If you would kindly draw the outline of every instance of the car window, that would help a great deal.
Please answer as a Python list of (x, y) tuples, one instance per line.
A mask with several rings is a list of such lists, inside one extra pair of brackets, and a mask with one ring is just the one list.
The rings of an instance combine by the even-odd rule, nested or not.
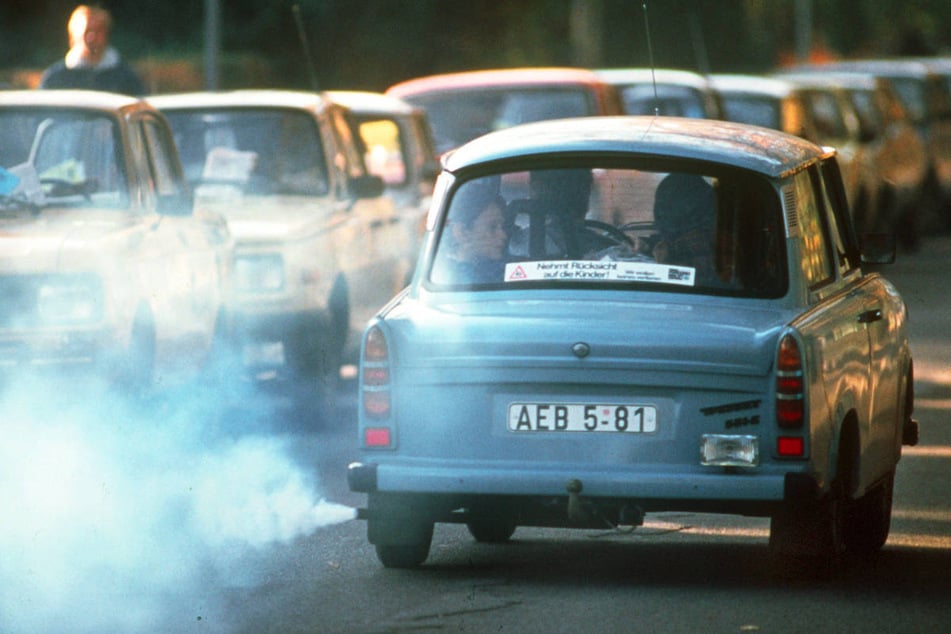
[(167, 145), (167, 134), (156, 120), (150, 118), (143, 121), (143, 129), (147, 142), (148, 153), (157, 194), (161, 196), (170, 196), (182, 194), (182, 184), (177, 173), (172, 148)]
[(655, 87), (648, 84), (636, 84), (623, 87), (621, 94), (624, 106), (624, 113), (632, 115), (651, 115), (655, 114), (693, 118), (713, 118), (715, 113), (707, 112), (707, 102), (703, 94), (698, 90), (685, 86), (659, 84)]
[(128, 193), (121, 145), (117, 124), (111, 117), (103, 114), (60, 109), (40, 110), (11, 110), (0, 111), (0, 129), (4, 129), (1, 167), (22, 169), (28, 166), (30, 172), (36, 175), (47, 202), (62, 205), (108, 208), (124, 208), (128, 206)]
[(358, 128), (360, 139), (363, 145), (365, 161), (367, 168), (370, 173), (381, 177), (387, 185), (400, 186), (406, 183), (408, 168), (406, 158), (408, 154), (407, 145), (402, 135), (400, 127), (396, 121), (390, 118), (380, 117), (366, 117), (358, 119)]
[(223, 186), (250, 194), (267, 195), (279, 194), (322, 195), (328, 194), (328, 173), (323, 151), (323, 143), (313, 118), (307, 113), (277, 108), (218, 109), (167, 111), (187, 178), (195, 187), (197, 195), (217, 195)]
[(550, 119), (597, 115), (597, 108), (594, 96), (588, 89), (577, 87), (562, 87), (521, 89), (512, 87), (503, 89), (485, 88), (404, 96), (405, 100), (424, 108), (427, 112), (438, 152), (442, 153), (489, 132), (519, 124)]
[(798, 237), (801, 254), (800, 258), (802, 273), (810, 288), (816, 288), (830, 281), (833, 274), (832, 256), (823, 221), (821, 203), (816, 196), (817, 187), (820, 187), (814, 170), (808, 170), (799, 173), (794, 179), (795, 196), (799, 227)]
[(439, 238), (428, 280), (434, 288), (495, 288), (605, 285), (688, 292), (766, 297), (782, 296), (786, 287), (784, 232), (779, 200), (771, 186), (760, 178), (738, 171), (711, 173), (679, 171), (657, 172), (631, 168), (587, 166), (494, 174), (464, 181), (453, 192), (441, 225), (436, 228)]
[(781, 100), (771, 98), (748, 95), (732, 94), (722, 94), (722, 101), (725, 120), (756, 125), (779, 130), (783, 129), (781, 107)]

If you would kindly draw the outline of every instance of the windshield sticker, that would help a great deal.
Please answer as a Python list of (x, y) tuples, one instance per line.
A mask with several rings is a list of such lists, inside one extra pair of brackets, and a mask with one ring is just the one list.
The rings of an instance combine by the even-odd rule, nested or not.
[(599, 261), (573, 260), (571, 261), (544, 261), (507, 263), (505, 270), (505, 282), (544, 281), (556, 280), (560, 281), (629, 282), (664, 283), (691, 286), (695, 284), (695, 268), (685, 266), (662, 264), (651, 262)]

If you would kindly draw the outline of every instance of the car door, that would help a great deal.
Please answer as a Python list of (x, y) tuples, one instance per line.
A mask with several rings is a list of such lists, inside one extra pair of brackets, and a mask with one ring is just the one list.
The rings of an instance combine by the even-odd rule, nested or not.
[(350, 292), (352, 323), (359, 328), (405, 284), (408, 276), (410, 247), (408, 243), (408, 234), (404, 231), (394, 202), (389, 196), (379, 195), (368, 196), (355, 190), (368, 175), (347, 121), (340, 109), (330, 109), (329, 114), (331, 140), (328, 145), (333, 153), (336, 176), (344, 182), (342, 195), (348, 204), (346, 227), (338, 233), (342, 239), (339, 244), (341, 268), (346, 272)]
[(139, 117), (136, 127), (143, 150), (140, 166), (149, 185), (147, 196), (152, 203), (144, 215), (146, 229), (139, 251), (141, 275), (147, 276), (157, 340), (174, 348), (176, 355), (201, 357), (210, 344), (221, 299), (221, 281), (219, 277), (227, 236), (220, 226), (199, 221), (193, 214), (191, 201), (168, 129), (164, 122), (152, 113)]

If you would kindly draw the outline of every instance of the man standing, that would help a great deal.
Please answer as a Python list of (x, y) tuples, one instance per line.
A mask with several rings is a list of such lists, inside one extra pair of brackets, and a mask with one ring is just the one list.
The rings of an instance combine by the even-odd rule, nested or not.
[(110, 13), (102, 8), (80, 5), (73, 12), (68, 23), (70, 49), (63, 60), (56, 62), (46, 69), (41, 78), (39, 87), (48, 89), (65, 88), (76, 88), (102, 90), (138, 96), (146, 93), (144, 84), (132, 68), (120, 58), (118, 51), (108, 44), (112, 22)]

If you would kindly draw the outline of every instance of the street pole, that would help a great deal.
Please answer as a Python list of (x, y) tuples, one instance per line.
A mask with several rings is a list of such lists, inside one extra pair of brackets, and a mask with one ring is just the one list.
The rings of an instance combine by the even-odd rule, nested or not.
[(220, 0), (205, 0), (204, 35), (204, 73), (205, 89), (211, 91), (217, 90), (219, 85), (218, 77), (219, 71), (220, 27)]

